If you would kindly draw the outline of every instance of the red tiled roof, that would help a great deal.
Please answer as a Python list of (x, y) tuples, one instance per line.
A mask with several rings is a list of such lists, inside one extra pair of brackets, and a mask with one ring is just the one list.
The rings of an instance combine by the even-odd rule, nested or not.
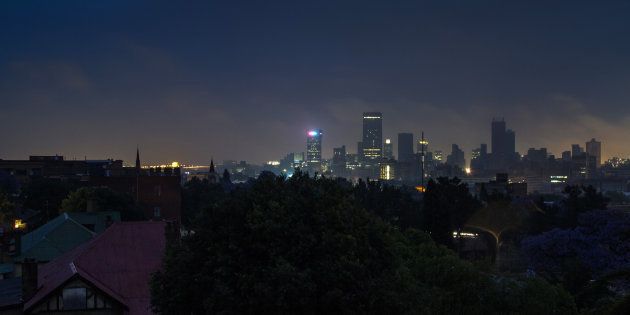
[(126, 222), (116, 223), (106, 230), (103, 234), (48, 263), (39, 268), (38, 285), (38, 290), (34, 297), (25, 304), (24, 309), (28, 310), (39, 302), (75, 275), (78, 275), (129, 308), (129, 314), (151, 314), (149, 282), (151, 274), (159, 269), (166, 245), (165, 234), (166, 222)]

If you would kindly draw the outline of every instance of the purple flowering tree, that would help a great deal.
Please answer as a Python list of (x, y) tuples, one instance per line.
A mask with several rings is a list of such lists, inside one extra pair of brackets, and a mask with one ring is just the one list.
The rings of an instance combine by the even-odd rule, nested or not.
[(595, 210), (580, 215), (578, 226), (572, 229), (555, 229), (542, 234), (524, 239), (521, 244), (529, 265), (533, 270), (553, 280), (564, 281), (570, 271), (575, 271), (577, 265), (579, 272), (587, 273), (593, 279), (598, 279), (611, 273), (630, 269), (630, 213), (611, 210)]

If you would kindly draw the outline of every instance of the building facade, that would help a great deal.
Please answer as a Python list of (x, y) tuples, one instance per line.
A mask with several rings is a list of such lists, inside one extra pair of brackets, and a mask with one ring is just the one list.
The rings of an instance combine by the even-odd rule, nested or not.
[(375, 164), (382, 158), (383, 154), (382, 122), (382, 113), (378, 112), (365, 112), (363, 115), (363, 130), (362, 147), (364, 163), (369, 164)]
[(307, 136), (306, 162), (309, 167), (320, 167), (322, 160), (322, 141), (323, 131), (320, 129), (315, 129), (308, 131)]

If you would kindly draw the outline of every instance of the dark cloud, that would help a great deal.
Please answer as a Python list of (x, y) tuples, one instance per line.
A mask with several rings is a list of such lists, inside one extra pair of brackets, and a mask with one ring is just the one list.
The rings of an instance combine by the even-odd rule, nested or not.
[(384, 115), (385, 136), (395, 139), (398, 132), (425, 132), (433, 148), (448, 150), (451, 143), (458, 143), (468, 152), (482, 142), (489, 142), (491, 117), (504, 117), (517, 134), (517, 149), (523, 153), (529, 147), (547, 147), (557, 155), (573, 143), (583, 143), (592, 137), (604, 140), (604, 156), (628, 156), (630, 65), (629, 3), (617, 1), (446, 1), (328, 1), (306, 2), (282, 1), (192, 1), (180, 2), (146, 1), (68, 2), (44, 4), (26, 1), (0, 4), (0, 40), (5, 44), (0, 51), (0, 158), (22, 158), (29, 154), (64, 154), (68, 156), (113, 157), (132, 161), (136, 144), (140, 144), (147, 161), (179, 160), (205, 164), (211, 155), (218, 159), (244, 159), (258, 162), (282, 157), (285, 153), (304, 150), (306, 129), (319, 127), (325, 130), (324, 150), (327, 157), (335, 146), (345, 144), (353, 151), (361, 134), (361, 111), (380, 110)]

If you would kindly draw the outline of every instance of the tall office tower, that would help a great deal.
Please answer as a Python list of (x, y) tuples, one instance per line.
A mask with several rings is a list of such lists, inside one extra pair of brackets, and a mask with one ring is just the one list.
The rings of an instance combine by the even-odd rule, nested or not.
[(571, 152), (572, 158), (578, 157), (579, 156), (583, 154), (584, 152), (583, 148), (578, 144), (572, 144), (571, 149), (572, 147)]
[(342, 146), (338, 148), (333, 148), (333, 156), (331, 166), (333, 173), (337, 176), (344, 176), (346, 172), (347, 159), (346, 148), (344, 144), (343, 146)]
[(481, 144), (480, 145), (480, 157), (482, 158), (486, 158), (488, 153), (487, 148), (487, 144), (483, 143)]
[(562, 161), (571, 161), (571, 151), (563, 151), (562, 154)]
[(421, 185), (424, 186), (425, 173), (426, 169), (426, 155), (429, 142), (428, 141), (424, 136), (424, 132), (421, 132), (421, 137), (418, 141), (418, 151), (417, 153), (419, 157), (420, 167), (420, 173)]
[(447, 156), (447, 164), (453, 165), (454, 166), (458, 166), (459, 168), (464, 169), (465, 167), (465, 160), (464, 151), (459, 148), (457, 144), (452, 144), (452, 150), (451, 154)]
[(493, 155), (498, 155), (503, 154), (507, 151), (506, 144), (506, 124), (504, 120), (496, 120), (493, 118), (491, 125), (491, 149)]
[(586, 153), (590, 156), (596, 157), (595, 158), (595, 167), (598, 168), (601, 164), (601, 142), (597, 141), (593, 138), (588, 142), (586, 142)]
[(470, 168), (476, 172), (479, 172), (485, 170), (488, 156), (487, 149), (487, 144), (480, 144), (480, 147), (472, 151), (472, 155), (470, 163)]
[(414, 138), (412, 133), (398, 133), (398, 162), (408, 162), (412, 161), (414, 157), (414, 153), (413, 148)]
[(307, 139), (307, 144), (306, 161), (308, 166), (321, 166), (322, 158), (322, 137), (323, 133), (321, 129), (314, 129), (309, 131), (308, 130)]
[(477, 149), (473, 149), (471, 155), (471, 163), (472, 161), (473, 160), (478, 160), (480, 158), (481, 154), (481, 148), (475, 148)]
[(530, 148), (524, 158), (526, 160), (533, 163), (537, 163), (539, 165), (543, 165), (548, 159), (549, 155), (546, 148), (534, 149), (536, 148)]
[(433, 160), (437, 163), (442, 163), (443, 161), (443, 151), (439, 150), (437, 150), (433, 152)]
[(363, 129), (362, 148), (364, 161), (369, 164), (377, 164), (383, 155), (382, 148), (383, 144), (382, 135), (382, 113), (378, 112), (363, 112)]
[(508, 129), (506, 131), (506, 124), (503, 119), (499, 120), (493, 118), (491, 126), (491, 142), (492, 153), (491, 160), (492, 162), (490, 166), (495, 169), (505, 169), (509, 167), (514, 160), (516, 155), (515, 144), (515, 131)]
[(293, 165), (294, 168), (298, 168), (302, 167), (305, 162), (305, 156), (304, 152), (295, 152), (297, 153), (293, 153), (294, 158)]
[(357, 152), (356, 154), (359, 160), (359, 161), (363, 161), (363, 144), (360, 140), (358, 143), (357, 141)]
[(284, 158), (280, 160), (279, 168), (286, 172), (285, 170), (288, 170), (294, 167), (295, 154), (293, 153), (288, 153)]
[(388, 159), (392, 159), (394, 158), (393, 153), (393, 144), (391, 140), (392, 139), (386, 139), (385, 142), (383, 149), (383, 154), (384, 158)]
[(508, 129), (505, 134), (505, 145), (506, 153), (508, 158), (512, 158), (515, 152), (516, 152), (515, 143), (515, 133), (512, 129)]
[(396, 178), (396, 170), (395, 172), (396, 163), (395, 161), (387, 160), (389, 161), (384, 161), (379, 164), (380, 166), (379, 179), (384, 181), (393, 180)]

